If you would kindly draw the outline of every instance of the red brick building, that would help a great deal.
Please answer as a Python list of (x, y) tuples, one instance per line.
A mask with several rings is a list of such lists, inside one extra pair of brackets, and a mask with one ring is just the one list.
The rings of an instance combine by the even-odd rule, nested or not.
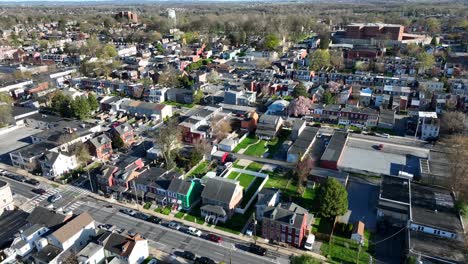
[(113, 152), (112, 145), (112, 141), (107, 135), (103, 134), (102, 134), (90, 140), (89, 144), (90, 148), (90, 154), (97, 158), (98, 159), (102, 160), (106, 160), (110, 158)]
[(122, 11), (116, 14), (116, 19), (127, 19), (129, 22), (138, 23), (138, 15), (135, 13), (128, 11)]
[(135, 139), (134, 131), (132, 127), (132, 126), (127, 123), (125, 123), (117, 126), (113, 128), (113, 133), (120, 137), (126, 146), (132, 145), (136, 140)]
[(312, 219), (312, 215), (309, 215), (308, 211), (294, 203), (281, 204), (281, 203), (276, 206), (271, 206), (265, 209), (262, 220), (262, 237), (271, 241), (274, 241), (286, 243), (296, 247), (302, 247), (305, 238), (309, 232), (309, 227)]
[(364, 24), (362, 23), (352, 23), (354, 24), (347, 25), (345, 30), (346, 30), (345, 34), (346, 38), (355, 39), (386, 39), (391, 40), (402, 41), (403, 39), (404, 26), (391, 24), (371, 23)]

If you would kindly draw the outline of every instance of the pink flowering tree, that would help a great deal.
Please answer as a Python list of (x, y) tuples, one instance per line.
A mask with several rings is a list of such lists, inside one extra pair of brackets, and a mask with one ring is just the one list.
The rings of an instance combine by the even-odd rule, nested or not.
[(312, 101), (308, 98), (302, 96), (298, 96), (300, 97), (293, 99), (290, 103), (288, 107), (288, 111), (289, 115), (297, 117), (298, 116), (302, 116), (310, 113), (310, 109), (312, 106)]

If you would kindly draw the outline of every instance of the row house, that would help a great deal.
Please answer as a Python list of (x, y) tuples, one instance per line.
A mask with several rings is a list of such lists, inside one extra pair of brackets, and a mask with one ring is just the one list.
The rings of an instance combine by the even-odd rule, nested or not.
[(144, 166), (142, 159), (134, 157), (121, 155), (118, 160), (111, 164), (107, 164), (102, 167), (100, 171), (96, 176), (96, 184), (99, 190), (105, 193), (116, 193), (119, 197), (130, 188), (130, 184), (133, 180), (139, 176), (141, 170)]
[(157, 167), (150, 167), (142, 169), (140, 175), (135, 181), (135, 187), (139, 197), (144, 199), (144, 201), (152, 201), (156, 204), (160, 206), (165, 207), (170, 206), (167, 191), (172, 180), (175, 179), (181, 179), (182, 175), (172, 170), (169, 171), (165, 169)]
[(133, 127), (129, 124), (127, 123), (123, 123), (113, 127), (112, 132), (113, 134), (121, 139), (125, 146), (129, 146), (136, 142), (136, 140)]
[(193, 143), (203, 139), (207, 138), (209, 134), (211, 124), (211, 120), (216, 114), (221, 112), (222, 108), (220, 107), (215, 107), (207, 106), (201, 109), (200, 109), (195, 112), (188, 118), (179, 124), (182, 132), (182, 140), (187, 143)]
[(156, 103), (152, 103), (134, 100), (129, 99), (125, 98), (114, 103), (115, 107), (116, 107), (116, 111), (124, 111), (130, 114), (134, 115), (145, 116), (151, 118), (155, 120), (162, 121), (169, 117), (171, 117), (173, 113), (172, 110), (172, 106)]
[(373, 127), (377, 126), (378, 119), (379, 115), (377, 111), (370, 108), (358, 109), (360, 108), (350, 108), (346, 107), (341, 109), (338, 122), (339, 124), (348, 125), (352, 125), (361, 127), (365, 126), (366, 127)]
[(90, 154), (100, 160), (107, 160), (111, 157), (113, 152), (112, 145), (112, 140), (105, 134), (101, 134), (89, 140), (88, 145), (90, 150)]

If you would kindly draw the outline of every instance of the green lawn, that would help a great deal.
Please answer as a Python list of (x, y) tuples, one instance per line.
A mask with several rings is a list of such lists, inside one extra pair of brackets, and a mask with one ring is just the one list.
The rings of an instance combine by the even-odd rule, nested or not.
[(256, 172), (260, 172), (262, 169), (263, 168), (263, 164), (255, 162), (252, 162), (244, 169)]
[(238, 178), (237, 179), (240, 183), (240, 185), (244, 187), (245, 190), (256, 177), (252, 175), (248, 174), (240, 174)]
[(332, 243), (330, 246), (329, 243), (323, 243), (321, 247), (322, 254), (328, 257), (332, 263), (369, 263), (370, 254), (367, 252), (367, 246), (362, 246), (360, 252), (359, 257), (359, 261), (357, 261), (359, 248), (358, 244), (354, 241), (350, 239), (337, 236), (333, 236)]
[(185, 213), (183, 212), (177, 212), (175, 215), (176, 218), (181, 219), (184, 217)]
[(185, 220), (196, 223), (200, 224), (204, 223), (204, 219), (200, 217), (188, 214), (184, 217), (184, 221)]
[(167, 208), (163, 208), (159, 207), (160, 208), (156, 208), (154, 211), (158, 213), (164, 214), (165, 215), (169, 215), (171, 211), (171, 209), (166, 207)]
[[(253, 195), (254, 195), (258, 188), (261, 184), (263, 182), (264, 178), (259, 177), (255, 177), (254, 181), (250, 186), (244, 193), (243, 198), (241, 204), (241, 208), (244, 208), (250, 200)], [(252, 204), (251, 205), (252, 207)]]
[(233, 151), (235, 153), (239, 152), (240, 150), (245, 148), (249, 145), (254, 143), (258, 141), (258, 139), (254, 134), (250, 134), (236, 146)]
[(200, 163), (188, 176), (189, 177), (201, 178), (202, 177), (208, 172), (210, 163), (208, 162), (210, 161), (204, 161)]
[(306, 199), (310, 199), (311, 200), (315, 199), (317, 187), (315, 189), (311, 188), (306, 188), (303, 194), (302, 193), (302, 198)]
[(243, 154), (249, 155), (252, 156), (261, 157), (267, 150), (267, 144), (268, 142), (264, 140), (260, 140), (259, 142), (255, 144), (250, 146)]
[(229, 179), (235, 180), (239, 175), (239, 172), (235, 172), (233, 171), (226, 177)]

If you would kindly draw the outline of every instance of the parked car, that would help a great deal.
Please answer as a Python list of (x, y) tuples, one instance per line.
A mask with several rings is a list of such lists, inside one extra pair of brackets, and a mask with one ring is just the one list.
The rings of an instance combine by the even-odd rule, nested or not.
[(194, 263), (197, 264), (215, 264), (217, 263), (213, 260), (207, 257), (200, 257), (196, 259)]
[(32, 192), (37, 194), (42, 195), (46, 193), (46, 190), (45, 190), (41, 188), (36, 188), (31, 190)]
[(196, 228), (194, 227), (189, 227), (187, 231), (188, 233), (188, 234), (199, 237), (202, 235), (202, 232)]
[(26, 177), (19, 175), (13, 175), (12, 178), (13, 179), (20, 182), (24, 182), (26, 181)]
[(150, 217), (146, 219), (146, 221), (157, 224), (161, 224), (162, 220), (161, 218), (154, 216), (150, 216)]
[(308, 250), (312, 250), (313, 248), (313, 247), (315, 240), (315, 235), (314, 235), (311, 233), (310, 233), (304, 245), (304, 248)]
[(62, 198), (63, 197), (59, 194), (55, 194), (50, 196), (49, 197), (48, 199), (50, 203), (54, 203)]
[(195, 260), (196, 259), (196, 255), (193, 252), (189, 251), (176, 251), (174, 254), (177, 256), (181, 257), (185, 259), (191, 260)]
[(170, 221), (172, 222), (169, 222), (168, 227), (172, 229), (179, 230), (181, 227), (182, 226), (178, 223), (174, 221)]
[(150, 216), (144, 213), (138, 212), (136, 213), (135, 213), (134, 217), (142, 220), (147, 220), (149, 217)]
[(135, 211), (130, 209), (124, 208), (122, 209), (119, 210), (119, 211), (124, 214), (131, 216), (133, 216), (137, 213)]
[(262, 256), (265, 256), (267, 252), (268, 251), (264, 248), (255, 244), (251, 243), (249, 246), (249, 252)]
[(36, 186), (40, 184), (40, 182), (34, 179), (29, 179), (25, 181), (26, 183)]
[(207, 237), (208, 240), (218, 243), (222, 242), (223, 238), (222, 240), (222, 237), (219, 236), (214, 234), (209, 234)]

